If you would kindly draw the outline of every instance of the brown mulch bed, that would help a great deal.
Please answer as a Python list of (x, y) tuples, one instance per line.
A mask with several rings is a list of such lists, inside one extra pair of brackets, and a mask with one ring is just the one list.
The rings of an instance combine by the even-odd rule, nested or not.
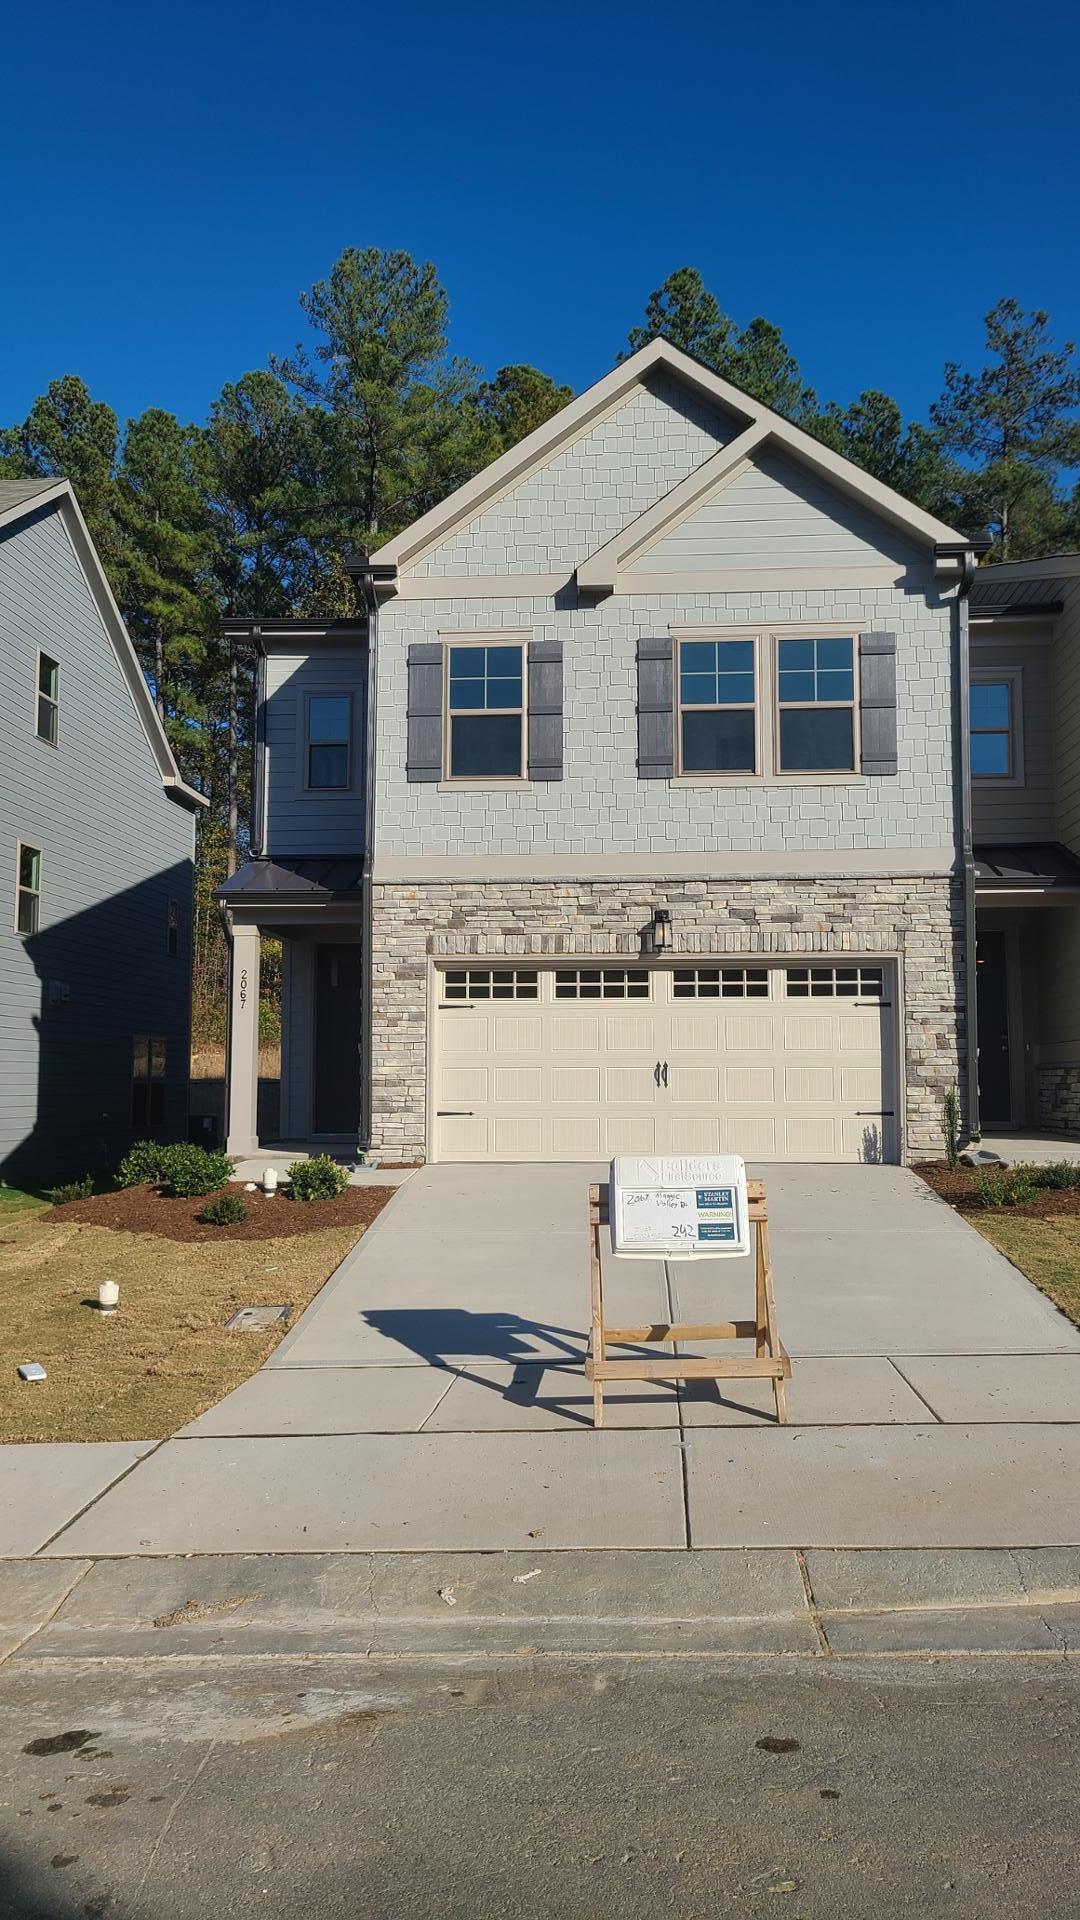
[[(959, 1211), (984, 1214), (990, 1211), (984, 1207), (975, 1184), (975, 1170), (961, 1167), (950, 1169), (945, 1162), (916, 1164), (913, 1168), (939, 1196)], [(1042, 1218), (1080, 1216), (1080, 1188), (1061, 1190), (1041, 1190), (1026, 1204), (1001, 1210), (1018, 1217)]]
[(201, 1224), (196, 1217), (216, 1195), (187, 1199), (165, 1197), (156, 1187), (143, 1185), (72, 1202), (51, 1210), (51, 1221), (71, 1220), (136, 1234), (151, 1234), (182, 1242), (277, 1239), (312, 1233), (326, 1228), (370, 1225), (397, 1190), (394, 1186), (349, 1187), (334, 1200), (293, 1201), (281, 1194), (269, 1198), (259, 1190), (249, 1194), (234, 1186), (227, 1190), (239, 1194), (248, 1210), (245, 1221), (224, 1228)]

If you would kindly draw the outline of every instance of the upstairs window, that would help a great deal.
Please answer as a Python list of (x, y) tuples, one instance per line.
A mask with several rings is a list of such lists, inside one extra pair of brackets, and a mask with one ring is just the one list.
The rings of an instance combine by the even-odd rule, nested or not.
[(754, 640), (681, 640), (678, 649), (679, 705), (679, 773), (753, 774), (757, 772), (756, 654)]
[(523, 779), (525, 772), (523, 645), (497, 644), (450, 644), (447, 648), (447, 733), (446, 777), (453, 780)]
[(309, 695), (307, 706), (306, 785), (312, 791), (347, 790), (351, 783), (351, 763), (352, 757), (351, 724), (352, 703), (349, 694)]
[(1011, 677), (973, 681), (970, 690), (970, 740), (972, 777), (976, 779), (1013, 781), (1019, 777), (1016, 731), (1017, 689)]
[(58, 718), (59, 668), (58, 663), (40, 650), (37, 656), (37, 682), (36, 729), (38, 737), (55, 747), (58, 741)]
[(778, 705), (778, 769), (779, 773), (853, 772), (856, 766), (855, 705), (855, 642), (849, 638), (780, 638), (777, 643)]
[(17, 852), (16, 931), (26, 937), (35, 936), (40, 929), (41, 851), (20, 841)]

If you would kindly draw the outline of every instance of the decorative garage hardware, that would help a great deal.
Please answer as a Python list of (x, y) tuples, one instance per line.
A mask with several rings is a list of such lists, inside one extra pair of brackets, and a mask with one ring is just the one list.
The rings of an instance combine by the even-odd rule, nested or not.
[(651, 979), (648, 969), (600, 967), (579, 969), (557, 969), (555, 975), (555, 999), (646, 999), (650, 997)]
[(883, 969), (874, 967), (839, 967), (790, 968), (786, 970), (786, 991), (788, 997), (843, 998), (871, 998), (881, 1000), (883, 992)]
[[(603, 1426), (605, 1382), (624, 1378), (653, 1380), (769, 1378), (773, 1385), (777, 1421), (787, 1421), (785, 1382), (792, 1368), (777, 1331), (765, 1192), (761, 1181), (747, 1182), (741, 1156), (730, 1156), (653, 1158), (620, 1156), (613, 1164), (610, 1184), (589, 1187), (589, 1215), (592, 1316), (585, 1372), (593, 1387), (594, 1426)], [(754, 1319), (696, 1324), (670, 1321), (630, 1327), (606, 1324), (600, 1230), (611, 1223), (615, 1253), (663, 1259), (670, 1299), (669, 1259), (749, 1253), (749, 1223), (756, 1226)], [(689, 1357), (674, 1351), (676, 1343), (753, 1339), (754, 1355), (733, 1359)], [(671, 1356), (655, 1360), (631, 1356), (607, 1357), (607, 1343), (634, 1346), (651, 1343), (672, 1346)], [(608, 1210), (614, 1193), (615, 1220)]]
[(668, 1085), (668, 1074), (669, 1070), (667, 1061), (662, 1063), (658, 1061), (654, 1069), (654, 1073), (653, 1077), (658, 1088), (662, 1085), (666, 1089)]
[(656, 907), (653, 911), (651, 921), (645, 935), (645, 948), (648, 953), (656, 955), (669, 951), (673, 944), (672, 916), (668, 908)]
[(446, 971), (443, 977), (443, 995), (448, 1002), (471, 1002), (491, 1000), (537, 1000), (539, 991), (537, 970), (507, 969), (455, 969)]
[(764, 968), (730, 967), (675, 968), (673, 978), (673, 998), (768, 998), (769, 992), (768, 970)]

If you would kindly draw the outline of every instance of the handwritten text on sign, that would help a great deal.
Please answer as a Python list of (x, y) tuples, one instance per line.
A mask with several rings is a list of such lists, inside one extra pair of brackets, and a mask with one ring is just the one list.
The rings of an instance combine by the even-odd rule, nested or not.
[(677, 1258), (745, 1254), (750, 1252), (745, 1167), (739, 1155), (674, 1157), (620, 1156), (613, 1162), (611, 1178), (613, 1248), (617, 1254)]

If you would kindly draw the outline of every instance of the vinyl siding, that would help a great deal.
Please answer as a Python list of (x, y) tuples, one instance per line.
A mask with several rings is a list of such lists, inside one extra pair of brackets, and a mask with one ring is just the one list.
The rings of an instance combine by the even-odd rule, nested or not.
[(971, 640), (971, 675), (1020, 673), (1023, 746), (1023, 783), (998, 784), (974, 779), (971, 785), (974, 840), (988, 844), (1048, 841), (1056, 839), (1058, 828), (1053, 732), (1052, 658), (1049, 636), (1043, 639), (1023, 639), (1015, 635), (1004, 640), (982, 641), (974, 633)]
[(1054, 695), (1055, 741), (1058, 787), (1058, 834), (1062, 841), (1080, 856), (1080, 577), (1069, 581), (1063, 613), (1058, 622), (1054, 658)]
[[(130, 1137), (131, 1043), (136, 1031), (164, 1035), (168, 1047), (164, 1134), (186, 1134), (194, 819), (166, 795), (145, 731), (68, 539), (59, 508), (0, 532), (0, 1168), (7, 1178), (59, 1179), (111, 1166)], [(40, 932), (29, 940), (14, 934), (16, 846), (20, 839), (42, 849)], [(39, 646), (60, 663), (59, 745), (54, 749), (36, 737), (35, 665)], [(180, 901), (180, 950), (174, 958), (166, 950), (168, 899)], [(67, 1001), (50, 998), (50, 981), (67, 988)]]
[(901, 566), (916, 556), (914, 547), (885, 523), (859, 510), (844, 494), (824, 483), (795, 460), (768, 451), (650, 546), (633, 557), (632, 570), (647, 576), (740, 569), (864, 568), (877, 571), (889, 559)]
[[(265, 849), (270, 857), (360, 853), (364, 834), (363, 759), (366, 654), (360, 648), (302, 652), (271, 651), (266, 663), (267, 828)], [(306, 702), (310, 694), (347, 693), (352, 696), (353, 724), (352, 782), (349, 792), (311, 793), (304, 789)]]
[(1040, 1060), (1045, 1063), (1080, 1060), (1080, 905), (1066, 905), (1063, 901), (1046, 914), (1037, 917), (1030, 930), (1038, 942), (1039, 1030)]

